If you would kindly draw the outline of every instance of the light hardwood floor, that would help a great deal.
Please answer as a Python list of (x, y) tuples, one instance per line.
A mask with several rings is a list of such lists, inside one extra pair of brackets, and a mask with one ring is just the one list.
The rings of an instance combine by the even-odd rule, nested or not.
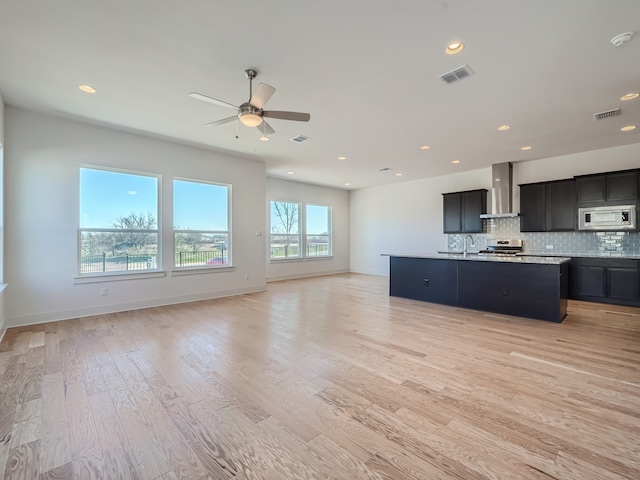
[(9, 330), (0, 346), (0, 474), (6, 479), (338, 479), (343, 480), (376, 479), (640, 479), (640, 309), (570, 301), (568, 318), (561, 324), (489, 314), (388, 297), (387, 278), (352, 274), (270, 283), (266, 292), (187, 304), (91, 317)]

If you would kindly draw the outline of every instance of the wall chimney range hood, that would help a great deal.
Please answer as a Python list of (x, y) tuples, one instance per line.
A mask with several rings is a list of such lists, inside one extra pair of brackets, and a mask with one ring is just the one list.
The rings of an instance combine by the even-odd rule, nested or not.
[(492, 179), (491, 200), (490, 213), (480, 215), (481, 218), (499, 218), (516, 217), (519, 213), (513, 213), (512, 204), (512, 165), (509, 161), (504, 163), (496, 164), (492, 165)]

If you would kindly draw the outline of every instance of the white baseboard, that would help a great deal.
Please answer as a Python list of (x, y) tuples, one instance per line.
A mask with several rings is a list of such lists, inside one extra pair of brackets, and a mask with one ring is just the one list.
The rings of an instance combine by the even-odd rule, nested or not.
[(259, 285), (250, 287), (175, 297), (164, 298), (119, 304), (51, 312), (7, 318), (7, 328), (25, 326), (56, 321), (66, 320), (83, 317), (156, 307), (225, 297), (258, 292), (266, 290), (266, 285)]
[(384, 276), (388, 277), (390, 273), (386, 272), (383, 272), (371, 270), (369, 270), (363, 269), (365, 270), (357, 269), (351, 269), (351, 273), (355, 273), (369, 275), (380, 276)]
[(350, 273), (348, 269), (344, 269), (340, 270), (309, 273), (286, 274), (284, 275), (275, 275), (267, 277), (267, 282), (271, 282), (285, 280), (297, 279), (338, 274)]

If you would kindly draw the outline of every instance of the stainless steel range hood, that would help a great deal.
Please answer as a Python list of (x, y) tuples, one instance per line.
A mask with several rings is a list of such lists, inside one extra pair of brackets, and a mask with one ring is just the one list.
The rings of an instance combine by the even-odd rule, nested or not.
[(480, 215), (481, 218), (500, 218), (515, 217), (519, 214), (513, 213), (512, 204), (512, 165), (509, 161), (504, 163), (496, 164), (492, 165), (492, 177), (491, 204), (490, 213)]

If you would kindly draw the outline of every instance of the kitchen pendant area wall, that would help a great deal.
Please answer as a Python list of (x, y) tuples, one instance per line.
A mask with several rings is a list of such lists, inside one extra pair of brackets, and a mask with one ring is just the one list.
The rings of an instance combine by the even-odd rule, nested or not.
[[(592, 256), (626, 257), (633, 256), (640, 256), (640, 232), (623, 231), (591, 232), (578, 231), (564, 232), (520, 232), (520, 217), (500, 218), (486, 219), (483, 224), (483, 233), (473, 234), (475, 247), (471, 247), (467, 239), (469, 252), (485, 249), (488, 240), (497, 239), (522, 239), (524, 243), (524, 252), (528, 254), (543, 255)], [(466, 234), (448, 234), (448, 251), (463, 251)], [(546, 248), (550, 244), (554, 248)]]

